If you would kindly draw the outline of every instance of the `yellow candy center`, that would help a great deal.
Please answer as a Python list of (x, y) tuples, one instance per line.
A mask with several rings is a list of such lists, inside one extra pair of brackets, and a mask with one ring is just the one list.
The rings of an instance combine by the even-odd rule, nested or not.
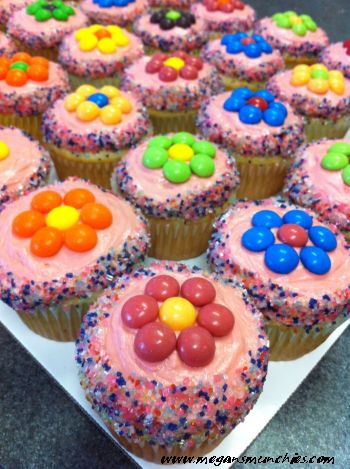
[(169, 148), (168, 153), (169, 157), (174, 160), (181, 161), (189, 161), (193, 157), (194, 153), (193, 149), (189, 146), (188, 145), (179, 143), (180, 144), (175, 144)]
[(73, 226), (78, 222), (79, 218), (79, 211), (73, 207), (64, 205), (52, 209), (48, 214), (46, 218), (46, 222), (47, 226), (55, 228), (61, 231), (65, 231)]
[(171, 328), (176, 331), (181, 331), (191, 326), (196, 322), (197, 312), (192, 303), (184, 298), (178, 297), (172, 297), (165, 300), (161, 306), (159, 316), (161, 321), (166, 324)]
[(185, 63), (181, 58), (175, 57), (169, 57), (163, 64), (174, 69), (178, 71), (182, 68), (184, 67)]
[(10, 150), (8, 146), (5, 142), (1, 141), (0, 142), (0, 161), (4, 160), (9, 156), (10, 152)]

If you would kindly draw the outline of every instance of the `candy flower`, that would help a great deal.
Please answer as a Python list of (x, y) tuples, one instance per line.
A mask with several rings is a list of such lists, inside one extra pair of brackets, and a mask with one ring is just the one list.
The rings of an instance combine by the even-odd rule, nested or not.
[(321, 64), (315, 64), (311, 65), (297, 65), (293, 70), (291, 78), (291, 84), (296, 87), (308, 85), (306, 86), (311, 92), (322, 95), (327, 93), (328, 91), (332, 91), (338, 95), (343, 95), (345, 91), (345, 81), (343, 73), (337, 70), (329, 71), (325, 65)]
[(64, 22), (68, 20), (70, 16), (75, 15), (75, 9), (65, 4), (65, 2), (61, 0), (39, 0), (27, 6), (26, 10), (28, 15), (34, 16), (35, 20), (39, 22), (45, 22), (51, 19)]
[[(252, 216), (252, 227), (243, 233), (241, 240), (242, 245), (251, 252), (265, 252), (265, 264), (270, 271), (280, 274), (288, 274), (295, 270), (300, 260), (305, 269), (314, 274), (319, 275), (326, 274), (331, 268), (331, 260), (327, 252), (334, 251), (337, 245), (336, 237), (328, 228), (317, 225), (313, 226), (313, 218), (303, 210), (290, 210), (281, 217), (275, 212), (270, 210), (261, 210)], [(276, 237), (281, 242), (276, 244)]]
[(254, 92), (247, 88), (237, 88), (232, 93), (230, 97), (224, 103), (224, 109), (229, 112), (238, 112), (240, 121), (246, 124), (257, 124), (263, 121), (270, 126), (279, 126), (283, 125), (288, 113), (286, 108), (282, 103), (275, 101), (274, 96), (268, 91), (264, 89)]
[(161, 53), (154, 54), (147, 64), (146, 67), (146, 72), (150, 74), (158, 73), (158, 76), (161, 81), (168, 82), (176, 81), (180, 77), (187, 80), (194, 80), (198, 78), (198, 73), (203, 67), (203, 61), (199, 58), (191, 56), (181, 51), (170, 53), (171, 54)]
[(119, 7), (125, 7), (132, 3), (133, 3), (137, 0), (93, 0), (93, 3), (98, 5), (98, 6), (102, 8)]
[(326, 155), (322, 158), (321, 163), (322, 168), (329, 171), (342, 171), (342, 177), (343, 181), (346, 185), (350, 186), (350, 166), (349, 162), (350, 154), (350, 144), (343, 142), (339, 142), (330, 146)]
[(169, 275), (158, 275), (149, 280), (144, 289), (144, 294), (134, 296), (128, 299), (122, 307), (121, 318), (125, 327), (137, 330), (134, 340), (134, 349), (137, 356), (141, 359), (148, 362), (160, 362), (169, 357), (176, 349), (179, 357), (185, 364), (191, 367), (202, 367), (208, 365), (215, 356), (215, 338), (225, 336), (230, 333), (234, 326), (234, 317), (231, 311), (223, 305), (214, 302), (217, 293), (211, 282), (203, 278), (195, 277), (188, 279), (180, 285), (174, 277)]
[(183, 183), (190, 179), (191, 175), (194, 174), (199, 177), (208, 178), (214, 174), (215, 170), (215, 164), (213, 160), (215, 158), (216, 150), (213, 144), (209, 142), (200, 140), (196, 140), (192, 134), (185, 132), (181, 132), (171, 136), (158, 136), (151, 139), (143, 156), (143, 164), (146, 168), (154, 170), (162, 168), (164, 177), (170, 182), (176, 184)]
[(86, 28), (82, 28), (76, 31), (75, 38), (78, 42), (81, 51), (88, 52), (97, 49), (104, 54), (111, 54), (115, 53), (118, 47), (125, 47), (129, 45), (130, 41), (128, 37), (119, 26), (111, 25), (105, 27), (101, 25), (95, 24)]
[(203, 3), (208, 12), (212, 12), (219, 11), (225, 13), (231, 13), (235, 11), (236, 10), (243, 10), (244, 8), (244, 3), (239, 0), (204, 0)]
[(289, 11), (282, 13), (277, 13), (271, 17), (274, 22), (275, 22), (278, 27), (285, 29), (291, 29), (296, 35), (301, 36), (305, 36), (308, 31), (313, 32), (317, 31), (317, 25), (315, 21), (308, 15), (302, 15), (298, 16), (294, 11)]
[(222, 45), (226, 46), (226, 52), (230, 54), (235, 54), (244, 53), (247, 57), (252, 58), (256, 58), (260, 57), (263, 53), (270, 54), (274, 51), (272, 47), (262, 36), (255, 34), (251, 36), (243, 32), (238, 32), (234, 34), (227, 34), (222, 37), (221, 42)]
[(170, 30), (176, 27), (187, 29), (191, 27), (196, 21), (195, 17), (192, 13), (186, 12), (179, 10), (173, 10), (164, 9), (155, 11), (152, 15), (150, 19), (151, 23), (155, 24), (159, 24), (160, 29), (165, 30)]
[(50, 69), (49, 61), (43, 57), (33, 57), (26, 53), (22, 52), (18, 52), (11, 58), (6, 57), (4, 56), (0, 57), (0, 80), (4, 80), (9, 85), (15, 87), (21, 87), (27, 84), (28, 81), (40, 82), (47, 81), (49, 77), (49, 67)]
[(112, 223), (112, 215), (109, 209), (102, 204), (97, 203), (92, 192), (82, 188), (77, 188), (67, 192), (63, 198), (58, 192), (51, 190), (42, 191), (34, 196), (31, 201), (30, 209), (19, 214), (13, 219), (12, 230), (15, 236), (22, 238), (31, 238), (30, 249), (33, 254), (39, 257), (50, 257), (56, 255), (63, 246), (74, 252), (85, 252), (94, 248), (98, 241), (96, 231), (108, 228)]
[(2, 161), (6, 159), (10, 156), (10, 150), (7, 144), (4, 142), (0, 140), (0, 161)]
[(348, 40), (343, 41), (343, 47), (345, 48), (347, 55), (349, 55), (350, 57), (350, 38), (346, 39)]
[(99, 90), (91, 85), (81, 85), (75, 92), (67, 96), (64, 103), (65, 109), (69, 112), (75, 112), (79, 120), (86, 122), (90, 122), (98, 118), (106, 125), (118, 125), (122, 120), (122, 115), (131, 113), (132, 107), (130, 101), (121, 94), (120, 90), (113, 86), (104, 86)]

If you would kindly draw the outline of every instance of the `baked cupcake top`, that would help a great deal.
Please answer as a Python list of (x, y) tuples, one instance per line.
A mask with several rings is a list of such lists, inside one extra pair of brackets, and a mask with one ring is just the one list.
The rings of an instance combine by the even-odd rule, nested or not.
[(33, 190), (43, 184), (49, 173), (50, 167), (50, 159), (49, 155), (39, 143), (33, 140), (30, 136), (19, 129), (12, 127), (4, 127), (0, 126), (0, 210), (3, 203), (18, 197), (24, 193)]
[(55, 102), (44, 114), (43, 119), (42, 129), (46, 142), (65, 148), (73, 152), (95, 152), (110, 150), (117, 150), (137, 143), (149, 130), (149, 122), (144, 108), (141, 104), (132, 94), (122, 92), (114, 86), (104, 86), (100, 90), (90, 85), (82, 85), (72, 93)]
[(4, 56), (0, 57), (1, 70), (0, 77), (0, 112), (6, 114), (16, 113), (21, 116), (35, 115), (44, 111), (50, 104), (54, 102), (69, 90), (69, 85), (68, 76), (61, 66), (42, 57), (33, 57), (27, 53), (19, 52), (12, 56)]
[(266, 86), (273, 94), (283, 101), (289, 103), (294, 110), (301, 114), (313, 117), (331, 118), (335, 119), (350, 112), (350, 80), (346, 79), (340, 70), (328, 70), (326, 66), (322, 64), (315, 64), (313, 65), (298, 65), (292, 69), (279, 73), (271, 78), (268, 82)]
[(296, 56), (312, 55), (316, 55), (329, 44), (329, 40), (325, 31), (319, 27), (315, 21), (308, 15), (303, 14), (299, 15), (293, 11), (288, 11), (281, 13), (277, 13), (270, 18), (266, 17), (256, 22), (254, 32), (261, 35), (282, 52)]
[(11, 55), (15, 53), (16, 51), (16, 45), (12, 39), (7, 35), (2, 32), (0, 32), (0, 55)]
[[(151, 265), (121, 279), (115, 290), (109, 289), (90, 310), (85, 318), (77, 344), (77, 361), (81, 371), (82, 383), (88, 394), (95, 395), (97, 382), (102, 383), (106, 390), (101, 400), (113, 395), (108, 404), (112, 408), (117, 401), (119, 412), (111, 412), (111, 422), (116, 430), (135, 442), (145, 441), (163, 446), (185, 439), (189, 447), (206, 441), (212, 441), (230, 431), (248, 412), (262, 390), (267, 368), (267, 354), (268, 346), (260, 313), (250, 305), (246, 296), (239, 287), (219, 282), (215, 277), (196, 269), (192, 271), (182, 264), (172, 264), (163, 262)], [(101, 393), (96, 393), (96, 400), (100, 400)]]
[(148, 240), (144, 222), (127, 202), (84, 181), (68, 178), (65, 182), (51, 185), (24, 196), (8, 205), (0, 214), (1, 250), (0, 270), (1, 288), (1, 296), (4, 301), (23, 310), (37, 304), (50, 302), (58, 298), (83, 295), (87, 296), (111, 282), (113, 278), (128, 267), (128, 263), (123, 256), (131, 256), (130, 260), (142, 256), (146, 251)]
[(16, 11), (28, 5), (32, 0), (0, 0), (0, 24), (5, 25), (6, 25), (9, 19), (15, 11)]
[(160, 9), (160, 10), (142, 15), (136, 19), (133, 26), (135, 34), (141, 38), (145, 45), (166, 51), (172, 51), (183, 50), (188, 52), (192, 50), (200, 48), (208, 39), (208, 35), (205, 29), (204, 21), (191, 13), (176, 9)]
[(211, 141), (221, 144), (230, 149), (238, 152), (243, 155), (256, 155), (265, 156), (278, 155), (289, 158), (304, 140), (302, 121), (300, 117), (295, 114), (291, 108), (275, 99), (274, 95), (265, 89), (253, 92), (247, 88), (238, 88), (232, 92), (223, 93), (211, 98), (203, 104), (200, 110), (197, 123), (202, 134)]
[(114, 25), (104, 26), (96, 24), (88, 27), (79, 29), (76, 31), (67, 35), (63, 40), (59, 48), (59, 60), (67, 69), (70, 73), (80, 76), (88, 76), (94, 78), (98, 78), (110, 76), (123, 69), (124, 67), (143, 55), (143, 46), (141, 40), (134, 35)]
[(332, 226), (322, 224), (314, 213), (288, 204), (284, 200), (268, 199), (264, 201), (239, 203), (230, 209), (217, 221), (208, 252), (209, 260), (217, 272), (221, 272), (225, 276), (243, 278), (243, 282), (251, 294), (264, 310), (264, 314), (286, 324), (312, 325), (320, 321), (334, 320), (340, 312), (343, 312), (348, 302), (350, 291), (350, 283), (348, 273), (350, 265), (350, 255), (343, 236)]
[(239, 180), (234, 160), (211, 143), (203, 140), (199, 137), (186, 132), (153, 137), (128, 153), (118, 165), (112, 178), (112, 184), (116, 181), (116, 185), (124, 196), (148, 215), (167, 218), (171, 216), (189, 218), (195, 218), (211, 212), (226, 202), (237, 185)]
[(346, 78), (350, 78), (350, 37), (349, 39), (329, 45), (328, 47), (323, 50), (320, 57), (320, 61), (326, 65), (330, 69), (334, 69), (339, 70), (343, 73)]
[(314, 209), (324, 219), (338, 225), (341, 229), (350, 230), (350, 166), (349, 162), (350, 154), (350, 140), (332, 140), (324, 139), (318, 142), (314, 142), (300, 149), (287, 177), (285, 190), (288, 195), (296, 202)]
[(98, 21), (104, 24), (115, 24), (121, 26), (125, 26), (132, 21), (139, 15), (143, 13), (147, 10), (147, 4), (146, 0), (81, 0), (80, 7), (85, 14), (94, 22)]
[(258, 81), (262, 81), (271, 76), (278, 71), (284, 68), (284, 61), (278, 49), (274, 49), (262, 36), (258, 35), (249, 36), (244, 32), (238, 32), (234, 34), (226, 34), (220, 39), (211, 40), (203, 49), (202, 54), (203, 58), (218, 69), (222, 73), (232, 76), (237, 76), (243, 79)]
[(254, 9), (240, 0), (205, 0), (202, 2), (196, 3), (190, 8), (193, 14), (203, 19), (209, 31), (216, 31), (224, 33), (233, 33), (237, 31), (248, 31), (251, 29), (256, 18), (256, 13)]
[(32, 2), (26, 7), (14, 12), (11, 17), (8, 24), (8, 32), (17, 39), (33, 49), (37, 49), (57, 46), (66, 34), (84, 26), (88, 23), (88, 19), (80, 9), (73, 3), (66, 3), (60, 0), (38, 0)]
[(205, 63), (199, 58), (190, 56), (182, 51), (176, 51), (172, 53), (156, 53), (151, 57), (145, 56), (136, 61), (125, 70), (122, 81), (122, 88), (133, 92), (147, 107), (158, 110), (181, 111), (188, 109), (198, 109), (205, 98), (223, 91), (224, 86), (215, 69)]

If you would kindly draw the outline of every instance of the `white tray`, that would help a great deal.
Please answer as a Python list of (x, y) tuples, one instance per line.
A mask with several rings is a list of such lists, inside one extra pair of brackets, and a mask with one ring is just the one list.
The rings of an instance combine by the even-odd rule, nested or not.
[[(311, 371), (322, 357), (345, 330), (350, 323), (350, 319), (343, 324), (320, 346), (314, 351), (295, 361), (274, 363), (269, 364), (267, 379), (263, 392), (257, 403), (244, 422), (238, 425), (208, 456), (208, 462), (211, 455), (237, 457), (241, 455), (268, 423), (279, 409), (283, 405)], [(77, 376), (77, 369), (74, 359), (74, 343), (60, 343), (43, 338), (30, 331), (22, 322), (13, 310), (0, 301), (0, 320), (4, 325), (48, 372), (67, 392), (86, 413), (114, 440), (115, 444), (120, 445), (104, 426), (102, 422), (86, 401)], [(158, 469), (165, 466), (148, 462), (128, 453), (130, 457), (141, 467), (149, 469)], [(201, 257), (185, 262), (191, 266), (195, 264), (201, 267), (205, 267), (205, 257)], [(186, 464), (186, 467), (209, 468), (207, 464)], [(183, 464), (176, 464), (170, 466), (179, 469), (183, 469)], [(219, 467), (227, 468), (232, 465), (228, 463)]]

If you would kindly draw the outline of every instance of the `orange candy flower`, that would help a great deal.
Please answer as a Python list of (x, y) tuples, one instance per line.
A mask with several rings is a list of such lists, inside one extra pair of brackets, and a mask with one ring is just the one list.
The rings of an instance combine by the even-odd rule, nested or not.
[(8, 85), (16, 87), (20, 87), (25, 85), (30, 80), (38, 82), (42, 82), (47, 80), (49, 76), (49, 61), (43, 57), (33, 57), (26, 53), (22, 52), (17, 52), (11, 59), (5, 56), (0, 57), (0, 80), (5, 80)]

